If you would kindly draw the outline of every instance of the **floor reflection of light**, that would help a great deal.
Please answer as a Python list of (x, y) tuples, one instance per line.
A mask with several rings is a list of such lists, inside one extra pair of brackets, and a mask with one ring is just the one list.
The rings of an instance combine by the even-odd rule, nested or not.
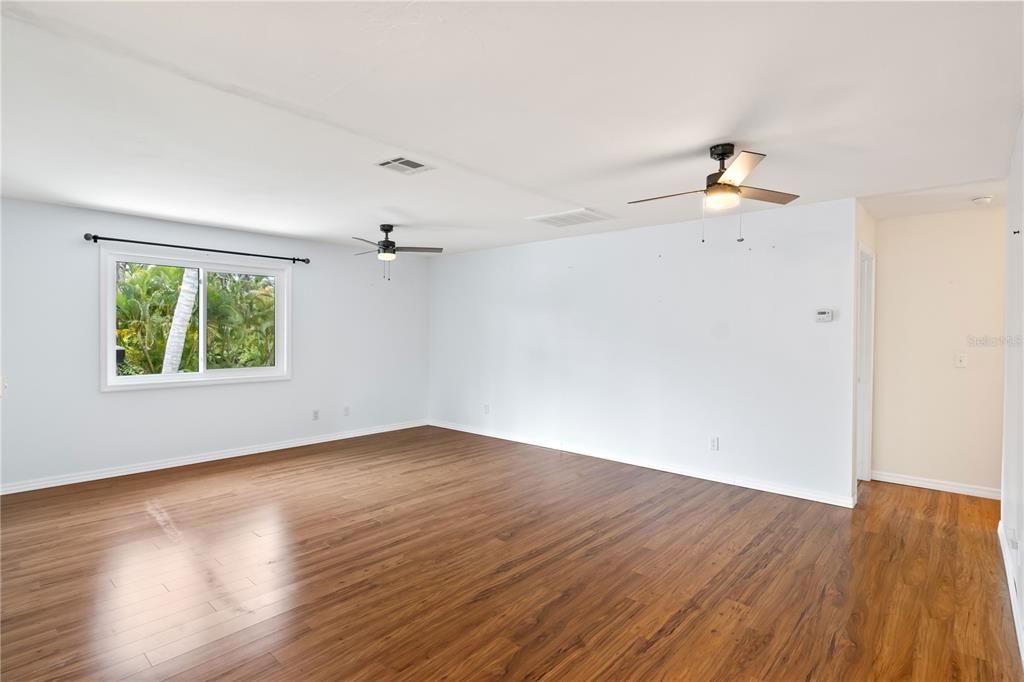
[(105, 556), (94, 586), (97, 596), (92, 606), (91, 649), (96, 662), (94, 672), (123, 665), (134, 659), (145, 668), (156, 657), (138, 658), (187, 637), (202, 640), (198, 646), (228, 635), (240, 624), (232, 622), (272, 606), (277, 610), (289, 609), (296, 591), (277, 589), (292, 582), (291, 532), (277, 503), (269, 503), (256, 509), (232, 510), (212, 522), (208, 515), (191, 527), (187, 512), (176, 516), (156, 499), (150, 499), (141, 511), (152, 526), (152, 534), (144, 539), (112, 548)]

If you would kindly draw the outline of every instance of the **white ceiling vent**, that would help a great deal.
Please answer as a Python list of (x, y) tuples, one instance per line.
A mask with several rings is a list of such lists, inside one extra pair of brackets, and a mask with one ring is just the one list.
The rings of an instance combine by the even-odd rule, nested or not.
[(398, 157), (376, 164), (379, 166), (385, 168), (407, 175), (425, 172), (434, 169), (423, 163), (402, 157)]
[(609, 217), (592, 210), (584, 208), (580, 208), (558, 213), (528, 217), (527, 219), (533, 221), (557, 227), (563, 227), (592, 222), (607, 220)]

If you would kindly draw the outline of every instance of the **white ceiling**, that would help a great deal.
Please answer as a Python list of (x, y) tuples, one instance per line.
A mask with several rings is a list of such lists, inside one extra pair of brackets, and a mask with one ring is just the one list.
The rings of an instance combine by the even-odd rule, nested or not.
[[(800, 203), (949, 186), (1004, 177), (1022, 100), (1021, 3), (448, 3), (3, 3), (3, 194), (201, 223), (343, 241), (354, 235), (373, 237), (379, 222), (397, 222), (399, 242), (443, 246), (453, 251), (690, 219), (701, 215), (699, 195), (627, 207), (630, 199), (702, 187), (704, 176), (715, 168), (705, 148), (721, 140), (768, 154), (749, 184), (801, 194)], [(567, 229), (534, 224), (525, 217), (581, 207), (596, 209), (612, 219)], [(374, 166), (399, 154), (429, 163), (437, 170), (406, 177)], [(746, 201), (743, 210), (767, 207)]]

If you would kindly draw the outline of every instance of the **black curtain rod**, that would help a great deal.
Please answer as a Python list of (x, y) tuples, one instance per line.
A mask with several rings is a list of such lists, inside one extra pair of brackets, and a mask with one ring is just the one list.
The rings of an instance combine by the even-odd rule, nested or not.
[(136, 240), (105, 237), (88, 233), (84, 233), (84, 240), (96, 243), (104, 241), (118, 242), (165, 247), (244, 256), (290, 261), (293, 263), (300, 262), (310, 264), (310, 258), (287, 257), (227, 250), (180, 245)]

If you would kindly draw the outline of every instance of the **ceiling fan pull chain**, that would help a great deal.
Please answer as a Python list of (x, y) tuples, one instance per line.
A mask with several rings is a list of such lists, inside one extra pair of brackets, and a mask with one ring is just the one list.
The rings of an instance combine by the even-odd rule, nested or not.
[(701, 204), (701, 238), (700, 243), (703, 244), (705, 243), (705, 209), (704, 202), (702, 199)]

